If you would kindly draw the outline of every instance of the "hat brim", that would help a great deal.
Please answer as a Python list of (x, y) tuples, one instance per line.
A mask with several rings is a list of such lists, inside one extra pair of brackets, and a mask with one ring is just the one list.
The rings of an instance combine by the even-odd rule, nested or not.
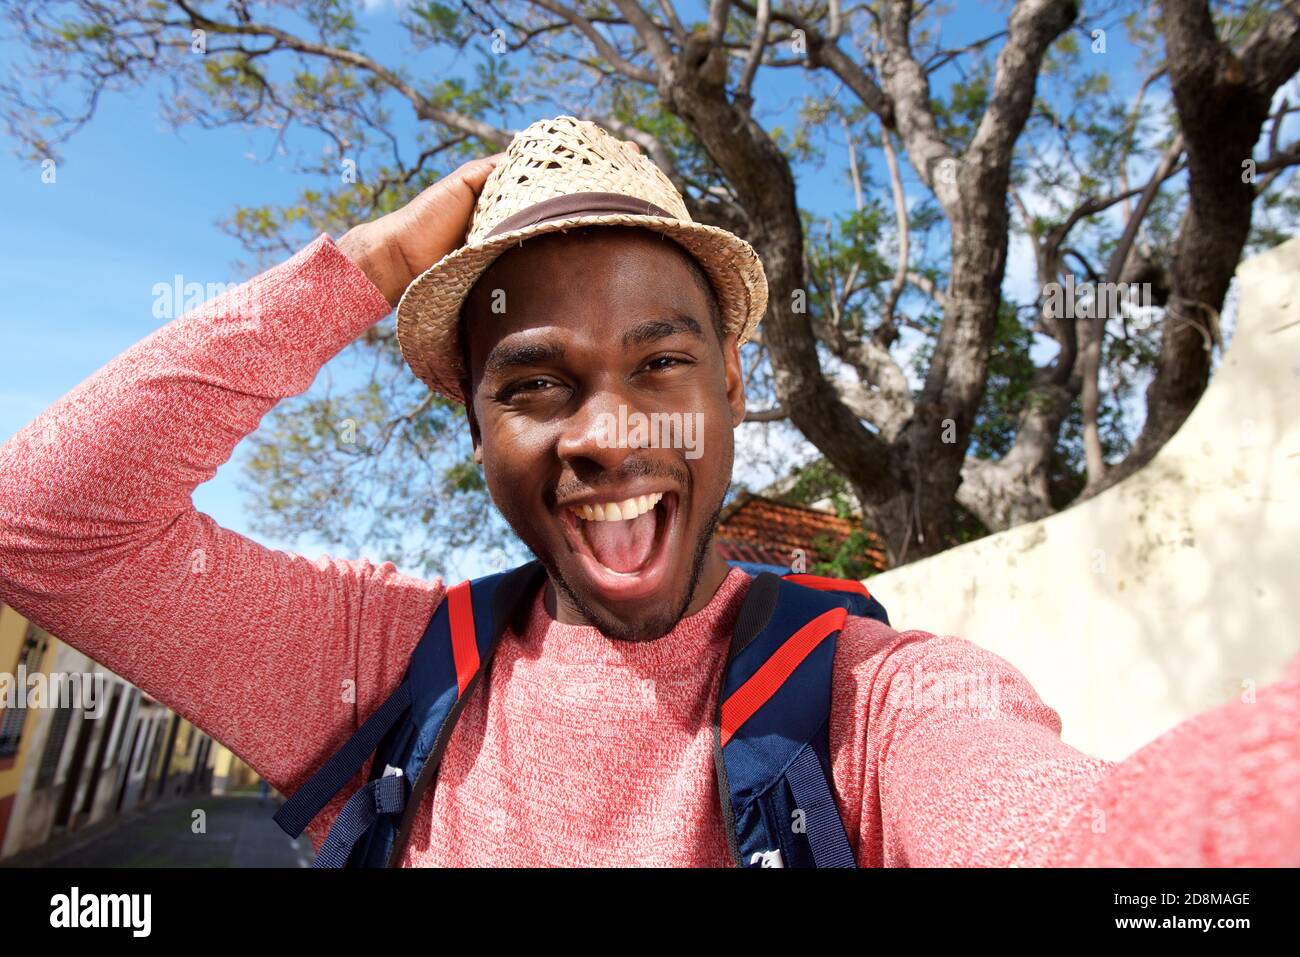
[(608, 214), (550, 221), (500, 234), (480, 243), (458, 247), (415, 279), (405, 290), (397, 307), (397, 335), (402, 355), (414, 373), (433, 391), (462, 404), (466, 401), (459, 384), (464, 376), (458, 339), (459, 314), (465, 298), (479, 277), (503, 252), (531, 237), (591, 225), (639, 226), (661, 234), (677, 242), (695, 258), (711, 280), (718, 299), (725, 334), (736, 333), (739, 345), (748, 340), (766, 310), (768, 291), (762, 263), (752, 246), (731, 232), (712, 226), (673, 218), (624, 214)]

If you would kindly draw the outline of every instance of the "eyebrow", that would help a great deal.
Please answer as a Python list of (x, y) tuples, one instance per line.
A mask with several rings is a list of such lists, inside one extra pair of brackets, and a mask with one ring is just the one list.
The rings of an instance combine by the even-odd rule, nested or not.
[(638, 324), (625, 333), (622, 340), (625, 348), (637, 345), (641, 345), (677, 334), (688, 334), (703, 340), (705, 339), (701, 326), (690, 316), (680, 313), (673, 313), (670, 317), (663, 319), (649, 320)]
[[(483, 377), (500, 374), (515, 368), (539, 365), (564, 360), (565, 352), (561, 346), (552, 344), (523, 344), (519, 345), (501, 344), (493, 348), (485, 363)], [(639, 323), (624, 334), (622, 340), (624, 348), (643, 344), (679, 334), (686, 334), (705, 340), (702, 328), (696, 320), (682, 313), (674, 313), (665, 319), (649, 320)]]
[(500, 344), (493, 349), (486, 361), (484, 369), (484, 376), (497, 374), (513, 368), (542, 364), (561, 360), (564, 356), (564, 349), (558, 345), (530, 344), (516, 345)]

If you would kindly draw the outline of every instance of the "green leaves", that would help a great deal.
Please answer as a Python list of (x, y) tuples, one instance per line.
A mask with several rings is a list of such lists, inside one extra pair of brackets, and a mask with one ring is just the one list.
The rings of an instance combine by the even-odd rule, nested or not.
[(1033, 338), (1032, 330), (1022, 321), (1013, 305), (1003, 302), (999, 308), (996, 327), (990, 355), (988, 378), (982, 402), (974, 424), (968, 454), (987, 459), (999, 459), (1009, 451), (1016, 438), (1020, 414), (1027, 401), (1034, 378), (1036, 367), (1030, 355)]
[(412, 28), (424, 30), (430, 37), (435, 37), (455, 33), (461, 25), (462, 19), (461, 13), (453, 7), (432, 0), (422, 4), (413, 4), (408, 11), (418, 26), (413, 25)]
[(344, 353), (344, 365), (355, 370), (370, 368), (375, 373), (355, 386), (336, 393), (330, 384), (277, 405), (252, 437), (243, 475), (253, 526), (259, 532), (293, 542), (305, 536), (351, 554), (381, 555), (413, 573), (451, 575), (467, 550), (480, 555), (497, 548), (514, 557), (522, 557), (512, 533), (492, 511), (480, 468), (474, 463), (462, 407), (435, 397), (410, 375), (399, 355), (389, 319), (376, 328), (380, 335), (364, 338)]

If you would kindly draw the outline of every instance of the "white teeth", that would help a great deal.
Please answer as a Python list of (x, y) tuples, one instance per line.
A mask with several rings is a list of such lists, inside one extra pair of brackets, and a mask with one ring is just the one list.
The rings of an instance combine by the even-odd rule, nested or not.
[(571, 511), (580, 518), (587, 521), (628, 521), (651, 510), (663, 497), (663, 493), (655, 493), (648, 495), (643, 495), (620, 502), (601, 503), (593, 505), (587, 504), (571, 507)]

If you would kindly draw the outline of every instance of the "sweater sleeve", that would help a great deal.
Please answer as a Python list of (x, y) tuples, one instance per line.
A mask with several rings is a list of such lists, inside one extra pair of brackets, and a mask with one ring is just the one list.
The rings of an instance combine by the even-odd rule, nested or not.
[(1043, 703), (1025, 677), (1001, 657), (962, 639), (909, 631), (895, 637), (872, 683), (867, 775), (877, 787), (883, 863), (889, 866), (1272, 866), (1300, 864), (1300, 740), (1295, 731), (1300, 714), (1300, 657), (1291, 664), (1282, 680), (1260, 691), (1254, 703), (1236, 702), (1185, 721), (1121, 762), (1093, 758), (1062, 742), (1060, 714)]
[(305, 392), (324, 363), (391, 309), (363, 272), (323, 234), (286, 261), (158, 329), (61, 398), (0, 448), (0, 598), (46, 630), (137, 686), (226, 745), (281, 791), (291, 792), (339, 745), (400, 678), (401, 655), (413, 646), (444, 586), (401, 575), (392, 564), (306, 557), (264, 547), (220, 525), (193, 507), (192, 491), (209, 478), (280, 399)]

